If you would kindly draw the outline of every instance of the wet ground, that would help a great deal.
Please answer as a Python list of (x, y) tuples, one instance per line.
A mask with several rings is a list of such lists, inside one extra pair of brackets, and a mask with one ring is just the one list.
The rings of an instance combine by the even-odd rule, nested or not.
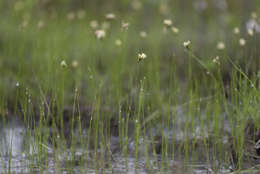
[[(149, 159), (144, 156), (146, 155), (140, 152), (138, 160), (135, 158), (134, 153), (135, 142), (132, 140), (129, 141), (129, 152), (127, 156), (125, 156), (118, 152), (116, 152), (118, 147), (118, 137), (111, 137), (111, 148), (114, 152), (109, 155), (105, 155), (105, 158), (110, 158), (102, 160), (99, 159), (95, 160), (95, 154), (93, 150), (88, 151), (80, 147), (75, 148), (73, 158), (69, 147), (64, 151), (57, 152), (58, 150), (54, 153), (53, 148), (49, 145), (41, 144), (37, 143), (36, 138), (18, 122), (12, 122), (2, 127), (1, 132), (1, 148), (0, 169), (1, 173), (5, 173), (9, 172), (14, 173), (36, 173), (40, 172), (57, 173), (59, 172), (64, 173), (140, 173), (140, 174), (161, 172), (162, 173), (168, 171), (176, 173), (211, 173), (214, 171), (205, 163), (199, 161), (186, 164), (182, 161), (176, 161), (169, 159), (164, 163), (160, 154), (152, 155), (154, 154), (149, 154)], [(40, 151), (39, 146), (43, 146), (45, 150), (44, 156), (44, 160), (40, 162), (38, 160), (39, 155), (43, 155)], [(221, 173), (230, 171), (227, 169), (223, 168)], [(98, 159), (101, 155), (97, 154), (96, 156)], [(140, 145), (140, 149), (145, 148)], [(141, 137), (140, 142), (144, 141)], [(99, 149), (98, 153), (102, 153)]]
[[(207, 160), (205, 153), (205, 146), (198, 140), (194, 145), (196, 153), (189, 153), (185, 161), (182, 149), (180, 154), (176, 153), (173, 159), (171, 155), (167, 157), (163, 156), (160, 152), (153, 152), (151, 149), (151, 142), (148, 137), (141, 137), (139, 141), (139, 154), (137, 159), (135, 155), (135, 140), (130, 137), (127, 145), (128, 149), (128, 153), (126, 154), (120, 152), (120, 148), (119, 137), (113, 136), (110, 138), (109, 151), (98, 148), (96, 154), (93, 148), (86, 149), (86, 145), (78, 144), (72, 149), (68, 146), (55, 147), (50, 144), (39, 143), (38, 138), (31, 130), (27, 129), (18, 121), (12, 121), (1, 126), (0, 146), (1, 150), (0, 159), (0, 169), (1, 173), (41, 173), (39, 172), (48, 173), (122, 173), (137, 173), (141, 174), (158, 173), (190, 173), (199, 174), (222, 173), (231, 173), (233, 167), (230, 161), (226, 159), (228, 155), (218, 159), (213, 159), (211, 155)], [(179, 147), (178, 142), (184, 138), (184, 134), (180, 131), (175, 135), (176, 151)], [(223, 147), (224, 151), (229, 150), (228, 138), (224, 138)], [(252, 166), (258, 166), (259, 167), (260, 162), (258, 158)], [(199, 138), (199, 127), (193, 136)], [(88, 137), (87, 130), (83, 130), (83, 136)], [(173, 135), (169, 134), (169, 142), (171, 142)], [(257, 170), (253, 167), (251, 171), (259, 171), (260, 169), (256, 167)], [(160, 142), (155, 141), (156, 146), (161, 146)], [(232, 154), (227, 152), (222, 154)], [(252, 172), (244, 172), (248, 173)]]

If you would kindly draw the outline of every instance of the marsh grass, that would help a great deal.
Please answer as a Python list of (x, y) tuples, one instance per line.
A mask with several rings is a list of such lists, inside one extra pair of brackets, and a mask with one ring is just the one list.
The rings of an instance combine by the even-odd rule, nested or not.
[[(43, 173), (48, 172), (61, 173), (65, 171), (83, 173), (118, 173), (122, 172), (137, 173), (142, 171), (150, 173), (190, 173), (201, 168), (205, 171), (217, 173), (231, 172), (229, 168), (238, 173), (249, 172), (259, 172), (259, 155), (254, 147), (259, 138), (260, 123), (259, 110), (259, 53), (257, 49), (259, 35), (256, 31), (254, 36), (246, 36), (246, 28), (241, 27), (239, 35), (231, 35), (234, 24), (246, 22), (237, 17), (236, 13), (244, 14), (238, 6), (238, 12), (230, 10), (231, 15), (224, 13), (222, 17), (230, 18), (230, 23), (216, 16), (213, 12), (198, 13), (191, 9), (190, 17), (196, 24), (191, 24), (186, 16), (177, 7), (182, 5), (176, 3), (175, 14), (162, 15), (155, 10), (155, 6), (148, 3), (142, 8), (149, 13), (146, 8), (150, 7), (154, 14), (150, 16), (143, 11), (131, 11), (131, 16), (124, 12), (112, 21), (107, 21), (111, 28), (103, 29), (102, 24), (105, 20), (103, 14), (87, 15), (81, 19), (72, 16), (79, 13), (67, 10), (69, 1), (63, 4), (64, 9), (52, 11), (48, 14), (43, 7), (38, 7), (36, 2), (11, 1), (7, 3), (0, 2), (4, 14), (1, 18), (0, 41), (0, 101), (1, 133), (6, 128), (12, 130), (12, 120), (18, 120), (24, 131), (18, 136), (25, 137), (20, 148), (13, 144), (16, 135), (3, 135), (1, 146), (2, 150), (0, 168), (2, 173), (12, 173), (17, 171), (14, 161), (21, 158), (22, 168), (31, 173), (38, 172)], [(97, 39), (95, 32), (102, 29), (106, 32), (105, 38)], [(163, 20), (173, 16), (174, 21), (163, 27)], [(89, 24), (92, 19), (97, 19), (99, 26), (94, 29)], [(239, 38), (245, 38), (246, 42), (244, 46), (239, 45)], [(38, 14), (32, 9), (35, 5), (43, 11)], [(216, 46), (220, 41), (226, 45), (219, 50)], [(122, 27), (122, 21), (129, 22), (128, 29)], [(146, 31), (147, 37), (139, 37), (140, 31)], [(17, 157), (12, 153), (16, 148), (21, 150)], [(169, 26), (179, 28), (179, 33), (173, 32)], [(215, 34), (201, 33), (201, 29)], [(120, 40), (121, 44), (114, 44), (116, 40)], [(17, 10), (20, 4), (23, 10)], [(77, 61), (77, 65), (73, 65), (73, 61)], [(153, 22), (148, 21), (152, 16)], [(190, 42), (183, 45), (190, 38)]]

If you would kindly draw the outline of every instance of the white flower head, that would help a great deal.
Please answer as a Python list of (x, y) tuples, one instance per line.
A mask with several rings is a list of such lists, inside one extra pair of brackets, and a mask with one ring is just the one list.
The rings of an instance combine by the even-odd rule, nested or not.
[(91, 28), (95, 29), (99, 26), (98, 21), (94, 20), (93, 19), (90, 23)]
[(106, 34), (105, 30), (99, 29), (101, 30), (97, 30), (96, 29), (95, 34), (98, 39), (103, 39), (106, 35)]
[(65, 60), (62, 60), (60, 64), (62, 68), (66, 68), (67, 66), (67, 64)]
[(246, 42), (247, 41), (243, 38), (240, 38), (239, 41), (240, 46), (245, 46)]
[(139, 62), (147, 58), (147, 55), (144, 53), (139, 53), (138, 56), (138, 62)]
[(172, 20), (168, 19), (165, 19), (163, 22), (163, 24), (167, 27), (171, 27), (172, 25)]
[(174, 33), (178, 34), (179, 33), (179, 29), (178, 28), (173, 26), (171, 29), (173, 32)]
[(233, 31), (234, 34), (239, 34), (240, 33), (240, 29), (237, 27), (235, 27)]
[(72, 63), (72, 68), (76, 68), (75, 69), (77, 68), (79, 64), (77, 60), (74, 60)]
[(105, 14), (107, 15), (105, 16), (107, 20), (114, 20), (116, 18), (115, 14), (111, 13), (107, 13), (109, 14)]
[(248, 34), (248, 35), (253, 36), (254, 34), (254, 33), (253, 29), (249, 29), (247, 30)]
[(121, 46), (122, 43), (120, 39), (117, 39), (115, 42), (116, 47), (117, 46)]
[(129, 25), (129, 24), (130, 23), (126, 22), (123, 21), (121, 25), (121, 27), (123, 31), (128, 29)]
[(183, 44), (184, 47), (188, 49), (190, 47), (191, 41), (189, 39), (187, 42), (186, 40)]
[(147, 37), (147, 33), (145, 31), (141, 31), (140, 33), (140, 37), (145, 38)]
[(219, 65), (220, 65), (219, 56), (215, 56), (217, 57), (213, 58), (213, 63), (215, 63)]
[(224, 50), (225, 48), (225, 43), (223, 42), (218, 42), (217, 47), (218, 50)]

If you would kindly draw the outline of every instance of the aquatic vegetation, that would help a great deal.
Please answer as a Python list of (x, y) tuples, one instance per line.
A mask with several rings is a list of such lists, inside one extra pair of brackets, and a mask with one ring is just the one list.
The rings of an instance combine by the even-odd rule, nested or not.
[(260, 52), (257, 46), (260, 42), (259, 31), (259, 1), (244, 2), (235, 0), (194, 0), (192, 3), (178, 0), (166, 1), (143, 1), (139, 0), (123, 1), (48, 1), (0, 1), (0, 9), (2, 13), (0, 17), (0, 104), (0, 173), (233, 173), (260, 173), (260, 116), (259, 111), (260, 93)]

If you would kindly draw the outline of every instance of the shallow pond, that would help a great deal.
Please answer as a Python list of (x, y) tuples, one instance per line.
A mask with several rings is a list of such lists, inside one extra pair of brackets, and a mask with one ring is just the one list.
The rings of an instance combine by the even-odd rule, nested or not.
[[(123, 153), (120, 149), (119, 137), (115, 136), (110, 137), (109, 151), (103, 149), (98, 147), (95, 152), (94, 148), (85, 148), (88, 146), (84, 143), (78, 144), (76, 143), (72, 149), (71, 146), (63, 146), (61, 143), (54, 147), (51, 143), (48, 144), (40, 143), (38, 136), (30, 129), (25, 128), (19, 121), (12, 121), (1, 126), (0, 137), (1, 156), (0, 157), (0, 169), (1, 173), (119, 173), (130, 173), (146, 174), (153, 173), (191, 173), (198, 174), (221, 173), (229, 173), (233, 170), (231, 164), (225, 163), (223, 159), (217, 159), (209, 158), (210, 162), (209, 163), (205, 157), (204, 146), (196, 147), (196, 153), (190, 153), (185, 161), (184, 153), (176, 153), (173, 158), (169, 156), (166, 157), (159, 153), (152, 151), (150, 147), (152, 143), (147, 137), (141, 137), (139, 141), (139, 153), (137, 159), (135, 152), (136, 143), (133, 139), (129, 138), (127, 145), (128, 153)], [(175, 137), (176, 142), (183, 138), (183, 133), (179, 132)], [(88, 137), (87, 130), (83, 130), (83, 136)], [(212, 166), (217, 164), (217, 169)], [(169, 139), (173, 136), (169, 134)], [(77, 139), (78, 135), (74, 137)], [(44, 128), (48, 130), (49, 128)]]

